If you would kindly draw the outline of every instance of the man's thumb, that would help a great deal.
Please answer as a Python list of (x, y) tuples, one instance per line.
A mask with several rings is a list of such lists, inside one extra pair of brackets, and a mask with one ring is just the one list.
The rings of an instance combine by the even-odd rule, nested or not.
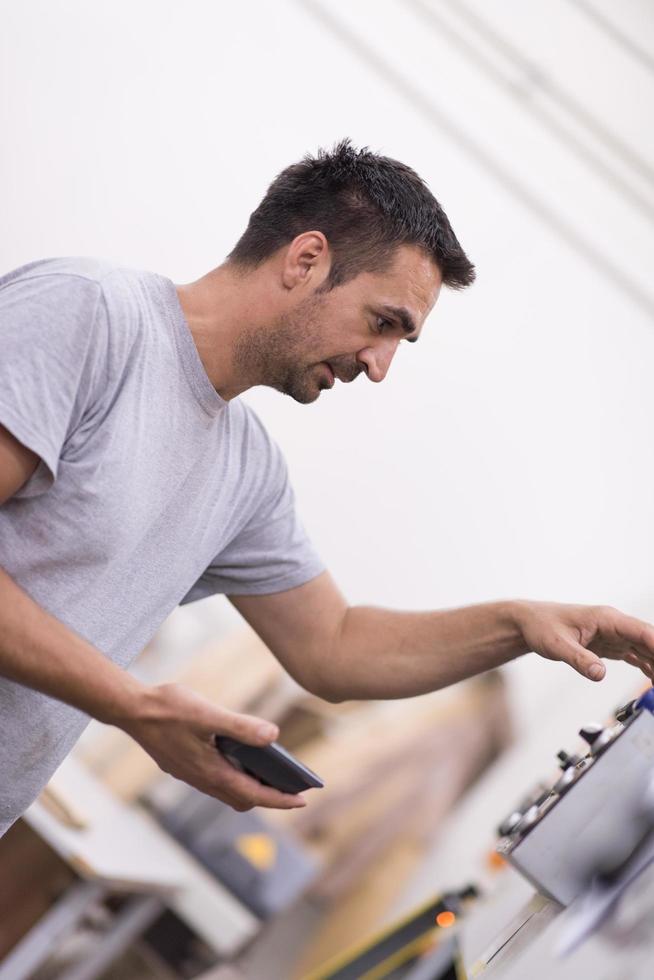
[(567, 662), (584, 676), (593, 681), (601, 681), (605, 675), (606, 669), (601, 659), (579, 644), (571, 643), (570, 648), (571, 654)]
[(226, 735), (252, 745), (265, 745), (278, 738), (279, 730), (277, 726), (260, 718), (246, 714), (224, 711), (221, 721), (220, 728), (216, 733)]

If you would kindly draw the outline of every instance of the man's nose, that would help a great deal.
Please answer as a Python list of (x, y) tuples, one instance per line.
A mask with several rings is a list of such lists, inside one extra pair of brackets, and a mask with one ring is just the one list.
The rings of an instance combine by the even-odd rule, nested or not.
[(381, 382), (385, 378), (400, 341), (399, 338), (385, 338), (373, 347), (368, 347), (360, 351), (357, 356), (358, 363), (362, 366), (370, 380), (374, 382)]

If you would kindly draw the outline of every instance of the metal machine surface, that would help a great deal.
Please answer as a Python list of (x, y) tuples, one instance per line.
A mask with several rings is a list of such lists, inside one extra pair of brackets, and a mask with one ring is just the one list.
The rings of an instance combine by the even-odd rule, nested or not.
[(551, 787), (541, 787), (506, 817), (498, 829), (501, 836), (497, 850), (542, 894), (566, 907), (596, 882), (609, 884), (645, 865), (652, 858), (654, 840), (654, 688), (616, 712), (616, 722), (610, 726), (588, 725), (579, 731), (590, 748), (583, 757), (561, 751), (558, 755), (562, 773)]

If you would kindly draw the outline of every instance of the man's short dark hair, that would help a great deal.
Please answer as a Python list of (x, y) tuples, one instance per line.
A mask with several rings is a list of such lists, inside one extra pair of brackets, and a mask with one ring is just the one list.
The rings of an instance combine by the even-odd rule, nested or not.
[(363, 272), (383, 271), (389, 264), (396, 248), (402, 245), (420, 246), (439, 267), (444, 285), (460, 290), (475, 281), (474, 267), (461, 247), (441, 206), (418, 175), (407, 165), (364, 148), (357, 151), (346, 138), (330, 151), (320, 150), (315, 157), (308, 155), (300, 162), (287, 167), (274, 180), (260, 204), (251, 216), (246, 230), (228, 257), (231, 261), (244, 266), (256, 267), (301, 233), (312, 230), (321, 231), (329, 243), (332, 260), (327, 289), (342, 284)]

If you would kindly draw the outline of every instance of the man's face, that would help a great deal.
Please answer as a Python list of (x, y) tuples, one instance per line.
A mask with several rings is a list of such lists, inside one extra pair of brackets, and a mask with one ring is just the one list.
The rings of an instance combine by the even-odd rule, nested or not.
[(328, 292), (314, 292), (285, 313), (258, 339), (256, 355), (266, 384), (289, 395), (298, 402), (309, 403), (317, 399), (322, 390), (331, 388), (337, 379), (347, 384), (363, 371), (374, 382), (383, 381), (400, 342), (416, 340), (426, 318), (437, 300), (441, 284), (439, 269), (422, 250), (413, 246), (399, 246), (385, 272), (363, 273)]

